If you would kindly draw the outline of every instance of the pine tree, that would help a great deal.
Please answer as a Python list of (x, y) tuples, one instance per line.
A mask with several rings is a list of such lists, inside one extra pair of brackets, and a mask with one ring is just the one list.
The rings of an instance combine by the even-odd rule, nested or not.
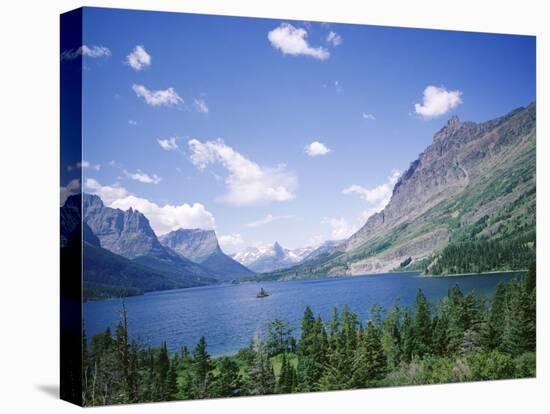
[(400, 363), (402, 358), (401, 333), (401, 325), (402, 313), (398, 304), (396, 304), (389, 313), (383, 323), (382, 337), (381, 339), (383, 350), (387, 357), (387, 365), (389, 369), (395, 369)]
[(327, 360), (328, 340), (324, 326), (320, 317), (314, 318), (310, 308), (306, 308), (302, 322), (302, 329), (301, 338), (297, 348), (298, 354), (298, 360), (297, 377), (298, 389), (303, 392), (312, 391), (316, 390), (317, 384), (323, 373), (324, 366)]
[(505, 324), (506, 310), (506, 304), (507, 288), (505, 282), (498, 282), (493, 298), (491, 307), (487, 314), (486, 321), (483, 327), (481, 337), (481, 342), (484, 348), (490, 351), (499, 348), (502, 343)]
[(249, 393), (252, 395), (261, 395), (272, 394), (275, 390), (275, 377), (271, 363), (264, 345), (258, 333), (253, 345), (254, 353), (254, 359), (252, 365), (249, 367), (248, 374), (250, 380), (249, 389)]
[(525, 350), (527, 351), (536, 352), (536, 274), (536, 263), (533, 261), (530, 266), (523, 285), (524, 292), (523, 293), (523, 311), (525, 315), (525, 322), (526, 326), (525, 333), (526, 337), (525, 344)]
[(137, 396), (137, 374), (135, 368), (137, 355), (131, 351), (136, 351), (130, 344), (128, 332), (128, 316), (125, 304), (123, 301), (121, 315), (121, 319), (116, 329), (114, 343), (116, 352), (118, 371), (121, 375), (121, 393), (119, 394), (120, 402), (127, 403), (136, 402)]
[(432, 334), (431, 325), (431, 320), (429, 306), (426, 298), (421, 289), (418, 289), (415, 305), (415, 313), (413, 326), (414, 334), (414, 354), (421, 357), (430, 353), (431, 351), (431, 338)]
[(193, 351), (191, 370), (191, 379), (192, 377), (191, 390), (192, 398), (202, 399), (208, 397), (209, 386), (211, 377), (210, 373), (213, 368), (210, 356), (206, 350), (207, 346), (206, 339), (202, 335)]
[(283, 353), (281, 360), (281, 367), (279, 376), (277, 382), (276, 393), (292, 393), (294, 389), (295, 378), (295, 374), (294, 369), (287, 357), (286, 353)]
[(447, 352), (452, 355), (457, 354), (459, 351), (462, 344), (466, 327), (466, 318), (464, 306), (464, 296), (459, 287), (456, 285), (450, 289), (447, 297), (448, 309), (448, 328), (447, 333), (448, 341)]
[(447, 352), (448, 342), (448, 338), (447, 334), (448, 328), (448, 318), (445, 310), (440, 310), (438, 314), (434, 318), (432, 322), (432, 347), (431, 349), (433, 354), (439, 356), (445, 356)]
[(164, 394), (163, 401), (169, 401), (178, 399), (177, 397), (178, 393), (177, 376), (177, 358), (174, 358), (167, 373), (164, 387)]
[(239, 367), (235, 361), (229, 357), (221, 357), (217, 364), (218, 373), (214, 379), (213, 388), (215, 397), (228, 397), (238, 395), (239, 389), (241, 385), (241, 380), (239, 371)]
[(160, 398), (163, 399), (166, 397), (167, 393), (166, 386), (168, 382), (168, 375), (170, 368), (170, 364), (166, 342), (164, 342), (161, 346), (156, 366), (157, 373), (156, 378), (157, 383), (156, 388), (158, 390)]
[(291, 349), (292, 337), (292, 330), (288, 322), (276, 319), (269, 323), (268, 328), (267, 342), (266, 345), (268, 354), (272, 356), (289, 351)]
[(353, 366), (353, 377), (352, 382), (355, 387), (364, 387), (376, 385), (384, 376), (386, 369), (386, 356), (383, 351), (381, 339), (381, 333), (379, 327), (370, 320), (366, 326), (364, 338), (357, 349)]
[(402, 326), (401, 331), (401, 349), (402, 361), (409, 363), (411, 362), (414, 350), (415, 342), (414, 330), (413, 325), (413, 321), (409, 311), (405, 309), (404, 313)]

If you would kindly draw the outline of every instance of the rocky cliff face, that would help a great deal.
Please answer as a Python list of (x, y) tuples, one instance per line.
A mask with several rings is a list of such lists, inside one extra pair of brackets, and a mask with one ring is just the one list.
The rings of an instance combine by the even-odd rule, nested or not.
[(165, 246), (171, 249), (185, 257), (196, 262), (200, 262), (212, 254), (221, 252), (215, 232), (213, 230), (193, 229), (179, 229), (159, 237), (159, 241)]
[(178, 229), (160, 237), (160, 242), (167, 247), (184, 257), (218, 274), (220, 279), (227, 280), (236, 280), (242, 277), (252, 276), (253, 272), (224, 253), (220, 248), (216, 234), (213, 230), (193, 229)]
[(532, 213), (535, 203), (536, 133), (535, 122), (536, 106), (532, 104), (525, 108), (519, 108), (502, 117), (482, 123), (462, 122), (456, 117), (451, 118), (434, 136), (432, 142), (401, 176), (394, 188), (390, 202), (382, 211), (371, 216), (360, 230), (330, 253), (308, 261), (280, 276), (299, 275), (303, 272), (316, 275), (362, 274), (389, 271), (396, 268), (408, 257), (413, 263), (426, 258), (453, 242), (465, 240), (473, 235), (494, 238), (513, 237), (535, 229), (535, 217)]
[(131, 208), (126, 211), (106, 207), (98, 196), (94, 195), (83, 194), (84, 220), (100, 241), (102, 247), (112, 252), (130, 259), (142, 256), (147, 256), (163, 257), (167, 255), (166, 251), (160, 243), (151, 227), (147, 218), (141, 213)]

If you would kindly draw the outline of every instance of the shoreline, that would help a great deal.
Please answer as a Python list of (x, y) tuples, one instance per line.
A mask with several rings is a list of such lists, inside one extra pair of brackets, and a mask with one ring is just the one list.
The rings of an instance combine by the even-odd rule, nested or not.
[(429, 275), (420, 274), (419, 277), (434, 278), (454, 277), (467, 276), (481, 276), (488, 275), (516, 273), (524, 273), (528, 272), (528, 269), (520, 269), (518, 270), (507, 270), (495, 271), (491, 271), (476, 273), (462, 273), (442, 275), (433, 275), (427, 274)]

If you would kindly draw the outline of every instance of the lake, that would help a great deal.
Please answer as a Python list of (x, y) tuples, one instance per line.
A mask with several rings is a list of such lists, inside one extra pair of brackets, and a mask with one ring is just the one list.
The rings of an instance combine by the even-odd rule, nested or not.
[[(214, 356), (234, 353), (248, 345), (258, 330), (263, 333), (268, 323), (275, 318), (288, 321), (294, 329), (294, 336), (299, 337), (299, 325), (305, 307), (309, 305), (315, 314), (320, 314), (325, 322), (329, 321), (334, 305), (340, 308), (346, 304), (358, 314), (361, 321), (367, 320), (372, 306), (377, 303), (388, 310), (399, 298), (401, 306), (410, 307), (414, 304), (417, 289), (421, 288), (430, 302), (435, 303), (447, 294), (449, 289), (457, 283), (464, 293), (474, 291), (486, 295), (492, 294), (498, 282), (510, 280), (519, 274), (515, 272), (445, 277), (423, 277), (416, 273), (397, 273), (323, 279), (208, 286), (150, 293), (125, 299), (128, 312), (130, 336), (145, 345), (157, 346), (165, 340), (170, 351), (177, 351), (185, 344), (191, 349), (202, 335), (206, 337), (209, 353)], [(121, 299), (86, 302), (83, 307), (87, 339), (110, 326), (113, 332), (118, 321), (122, 303)], [(255, 296), (262, 287), (270, 293), (269, 297), (259, 299)]]

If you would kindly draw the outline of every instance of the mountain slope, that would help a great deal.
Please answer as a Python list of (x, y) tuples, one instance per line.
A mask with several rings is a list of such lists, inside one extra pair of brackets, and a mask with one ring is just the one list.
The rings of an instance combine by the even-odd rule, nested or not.
[(217, 274), (221, 280), (235, 280), (244, 277), (251, 277), (254, 273), (240, 263), (234, 260), (223, 252), (220, 247), (214, 230), (190, 229), (178, 229), (162, 236), (159, 239), (162, 245), (169, 248), (184, 257)]
[(200, 285), (193, 280), (177, 279), (158, 271), (94, 245), (84, 242), (83, 259), (84, 281), (84, 289), (85, 299), (94, 299), (115, 296), (126, 296), (130, 294), (139, 294), (144, 292), (189, 287)]
[[(458, 268), (445, 264), (447, 249), (494, 240), (499, 242), (496, 248), (507, 250), (494, 253), (501, 256), (502, 267), (510, 267), (505, 258), (512, 254), (516, 243), (526, 248), (535, 238), (536, 170), (535, 129), (536, 107), (534, 103), (525, 108), (519, 108), (502, 117), (482, 123), (462, 122), (456, 117), (451, 118), (445, 126), (433, 136), (433, 141), (396, 183), (390, 202), (382, 211), (371, 216), (363, 227), (337, 248), (292, 268), (265, 276), (269, 278), (288, 278), (330, 275), (349, 275), (384, 272), (399, 268), (418, 268), (427, 272), (454, 273)], [(473, 259), (460, 268), (477, 271), (481, 266)], [(527, 253), (524, 259), (510, 259), (509, 264), (527, 261)]]

